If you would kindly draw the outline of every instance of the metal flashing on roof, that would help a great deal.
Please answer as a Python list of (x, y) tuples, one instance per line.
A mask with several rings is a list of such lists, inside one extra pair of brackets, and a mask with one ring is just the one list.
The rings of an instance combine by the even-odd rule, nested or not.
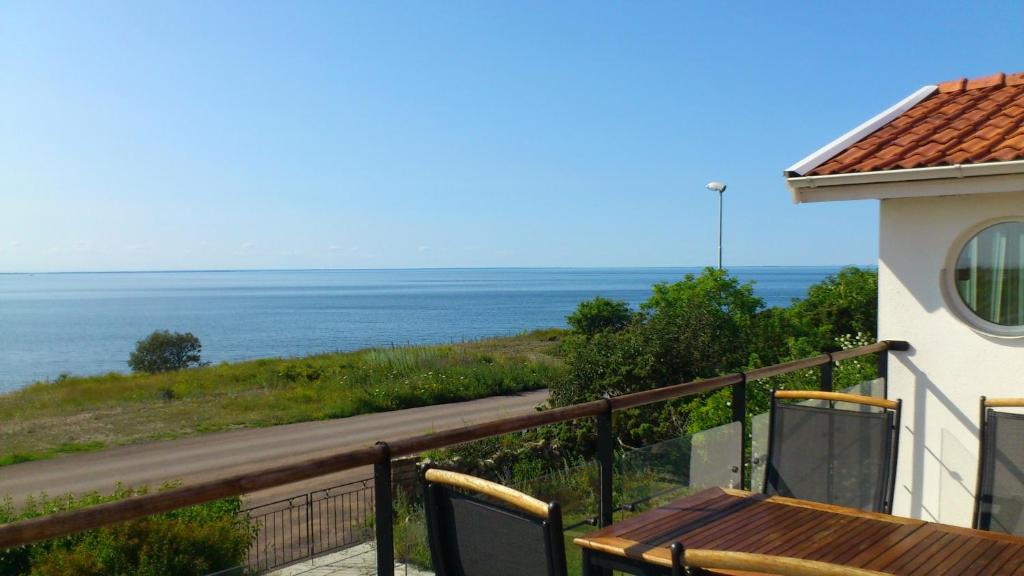
[(938, 85), (926, 85), (916, 91), (899, 102), (819, 149), (790, 167), (785, 172), (785, 176), (789, 177), (800, 176), (806, 174), (870, 134), (874, 132), (928, 97), (938, 90)]

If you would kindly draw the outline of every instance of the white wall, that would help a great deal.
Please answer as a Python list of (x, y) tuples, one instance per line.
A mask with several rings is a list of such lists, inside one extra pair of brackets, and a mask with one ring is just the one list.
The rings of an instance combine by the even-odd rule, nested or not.
[(1024, 339), (998, 339), (977, 333), (949, 310), (943, 296), (941, 275), (952, 244), (969, 228), (992, 218), (1024, 214), (1024, 192), (1014, 193), (881, 200), (879, 283), (879, 338), (909, 341), (911, 351), (890, 353), (889, 398), (904, 400), (893, 513), (968, 527), (971, 523), (977, 470), (979, 397), (1024, 396)]

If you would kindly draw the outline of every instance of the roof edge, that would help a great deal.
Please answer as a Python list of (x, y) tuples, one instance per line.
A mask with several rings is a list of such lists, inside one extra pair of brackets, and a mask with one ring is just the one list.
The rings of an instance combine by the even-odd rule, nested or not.
[[(847, 187), (867, 185), (889, 185), (928, 180), (957, 180), (988, 176), (1007, 176), (1024, 174), (1024, 160), (1007, 161), (972, 164), (958, 164), (945, 166), (917, 168), (816, 176), (793, 176), (785, 179), (793, 197), (794, 204), (808, 201), (804, 196), (805, 190), (835, 187)], [(835, 200), (854, 199), (843, 194), (837, 194)], [(826, 198), (818, 198), (813, 201), (822, 201)]]
[(794, 177), (803, 176), (870, 134), (874, 132), (928, 97), (935, 93), (940, 88), (936, 85), (925, 85), (892, 106), (822, 147), (788, 168), (783, 174), (787, 177)]

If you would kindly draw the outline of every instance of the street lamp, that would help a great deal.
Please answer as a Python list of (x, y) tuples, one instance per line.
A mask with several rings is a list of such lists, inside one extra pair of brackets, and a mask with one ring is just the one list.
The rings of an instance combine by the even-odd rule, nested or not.
[(711, 181), (706, 184), (706, 188), (719, 193), (719, 224), (718, 247), (718, 267), (720, 271), (722, 268), (722, 232), (723, 194), (727, 187), (725, 183), (716, 181)]

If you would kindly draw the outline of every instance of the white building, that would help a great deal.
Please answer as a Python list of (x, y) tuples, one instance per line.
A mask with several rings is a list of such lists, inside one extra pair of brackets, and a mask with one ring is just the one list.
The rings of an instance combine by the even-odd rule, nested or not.
[(796, 203), (872, 199), (880, 200), (879, 297), (879, 340), (908, 340), (911, 350), (891, 354), (887, 395), (904, 400), (893, 513), (970, 527), (978, 464), (979, 397), (1024, 397), (1024, 72), (926, 86), (788, 169), (785, 176)]

